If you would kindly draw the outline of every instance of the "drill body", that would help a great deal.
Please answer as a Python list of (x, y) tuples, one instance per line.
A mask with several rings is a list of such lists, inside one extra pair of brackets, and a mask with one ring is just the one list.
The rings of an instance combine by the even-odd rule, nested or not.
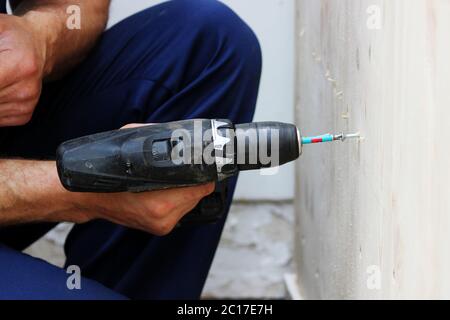
[(216, 192), (203, 200), (195, 210), (197, 215), (188, 215), (190, 219), (208, 222), (217, 220), (223, 212), (226, 199), (226, 184), (222, 182), (244, 170), (252, 170), (282, 165), (298, 158), (301, 152), (300, 134), (295, 126), (276, 122), (266, 122), (235, 125), (229, 120), (194, 119), (106, 132), (79, 138), (63, 143), (57, 150), (57, 166), (60, 179), (65, 188), (74, 192), (93, 192), (102, 193), (125, 192), (140, 192), (198, 185), (215, 181), (217, 186)]

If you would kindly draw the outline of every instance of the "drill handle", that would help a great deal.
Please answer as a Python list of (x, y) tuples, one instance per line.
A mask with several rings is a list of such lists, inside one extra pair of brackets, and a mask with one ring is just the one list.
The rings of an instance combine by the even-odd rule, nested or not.
[[(60, 179), (65, 188), (74, 192), (91, 192), (102, 193), (125, 192), (139, 192), (189, 186), (198, 185), (217, 180), (217, 171), (215, 163), (207, 164), (201, 159), (195, 159), (194, 143), (186, 143), (186, 137), (174, 135), (178, 130), (188, 136), (194, 136), (194, 123), (202, 127), (202, 131), (211, 130), (211, 120), (187, 120), (112, 131), (79, 138), (63, 143), (57, 150), (57, 166)], [(193, 155), (189, 161), (181, 161), (173, 157), (189, 153)], [(206, 143), (212, 143), (209, 141), (202, 141)]]

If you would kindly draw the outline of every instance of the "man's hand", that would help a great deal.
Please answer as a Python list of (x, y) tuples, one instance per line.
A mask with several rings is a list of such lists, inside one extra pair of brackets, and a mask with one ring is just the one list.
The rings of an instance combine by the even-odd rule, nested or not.
[[(135, 194), (129, 193), (96, 194), (92, 193), (72, 193), (65, 190), (62, 186), (58, 176), (55, 162), (15, 160), (0, 160), (0, 226), (5, 225), (43, 221), (48, 222), (68, 222), (83, 223), (97, 219), (102, 219), (160, 236), (168, 234), (182, 218), (186, 214), (196, 207), (200, 200), (213, 192), (215, 188), (214, 183), (199, 186), (148, 192)], [(129, 124), (123, 128), (144, 126), (150, 124)]]
[[(60, 77), (83, 59), (92, 47), (104, 29), (108, 16), (109, 0), (45, 0), (13, 0), (11, 3), (15, 17), (0, 13), (0, 126), (17, 126), (26, 124), (31, 118), (40, 96), (43, 81), (56, 79)], [(68, 17), (66, 10), (69, 5), (78, 5), (82, 11), (81, 29), (69, 30), (66, 25)]]
[(63, 188), (59, 180), (55, 162), (15, 160), (0, 160), (0, 226), (34, 222), (67, 222), (84, 223), (96, 219), (103, 219), (132, 228), (142, 230), (155, 235), (165, 235), (173, 229), (182, 217), (193, 209), (201, 199), (214, 191), (214, 184), (192, 187), (150, 192), (136, 194), (128, 193), (106, 194), (78, 193), (70, 193)]
[(200, 200), (210, 194), (214, 191), (214, 183), (193, 187), (182, 188), (149, 192), (136, 194), (129, 193), (111, 194), (88, 194), (78, 195), (75, 205), (79, 213), (75, 212), (74, 217), (85, 217), (89, 220), (94, 219), (104, 219), (118, 224), (148, 232), (152, 234), (161, 236), (170, 233), (183, 216), (196, 207)]
[[(129, 193), (111, 194), (80, 194), (74, 204), (79, 210), (75, 214), (76, 218), (85, 216), (89, 219), (105, 219), (118, 224), (145, 231), (157, 235), (166, 235), (172, 230), (185, 214), (189, 212), (196, 207), (200, 200), (213, 192), (215, 188), (214, 183), (199, 186), (158, 191), (136, 194)], [(122, 128), (134, 128), (148, 125), (150, 124), (130, 124)]]
[(1, 15), (0, 18), (0, 126), (16, 126), (26, 124), (31, 118), (35, 107), (39, 99), (44, 73), (46, 54), (45, 41), (42, 39), (40, 34), (35, 33), (33, 27), (30, 26), (28, 20), (13, 16)]

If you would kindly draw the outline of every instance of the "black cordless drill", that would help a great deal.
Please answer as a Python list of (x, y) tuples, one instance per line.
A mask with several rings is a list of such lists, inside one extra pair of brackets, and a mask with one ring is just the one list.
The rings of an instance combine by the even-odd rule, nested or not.
[(239, 171), (252, 170), (283, 165), (298, 158), (301, 153), (302, 144), (298, 129), (295, 125), (272, 122), (266, 122), (235, 125), (230, 120), (215, 120), (197, 119), (150, 125), (141, 127), (112, 131), (83, 137), (63, 143), (57, 151), (57, 164), (59, 176), (65, 188), (74, 192), (91, 192), (102, 193), (125, 192), (139, 192), (198, 185), (216, 181), (216, 192), (202, 200), (196, 208), (184, 218), (183, 223), (208, 223), (217, 221), (223, 215), (227, 199), (227, 184), (224, 180), (237, 175)]

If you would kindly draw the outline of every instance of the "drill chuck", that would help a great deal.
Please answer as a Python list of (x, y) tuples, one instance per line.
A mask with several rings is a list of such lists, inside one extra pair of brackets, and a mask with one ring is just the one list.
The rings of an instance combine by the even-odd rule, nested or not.
[[(238, 167), (240, 171), (251, 170), (280, 166), (297, 159), (301, 153), (301, 148), (299, 131), (295, 125), (276, 122), (258, 122), (252, 123), (236, 125), (237, 147), (236, 152), (238, 157), (242, 158), (242, 161), (238, 161)], [(241, 139), (246, 142), (239, 143)]]

